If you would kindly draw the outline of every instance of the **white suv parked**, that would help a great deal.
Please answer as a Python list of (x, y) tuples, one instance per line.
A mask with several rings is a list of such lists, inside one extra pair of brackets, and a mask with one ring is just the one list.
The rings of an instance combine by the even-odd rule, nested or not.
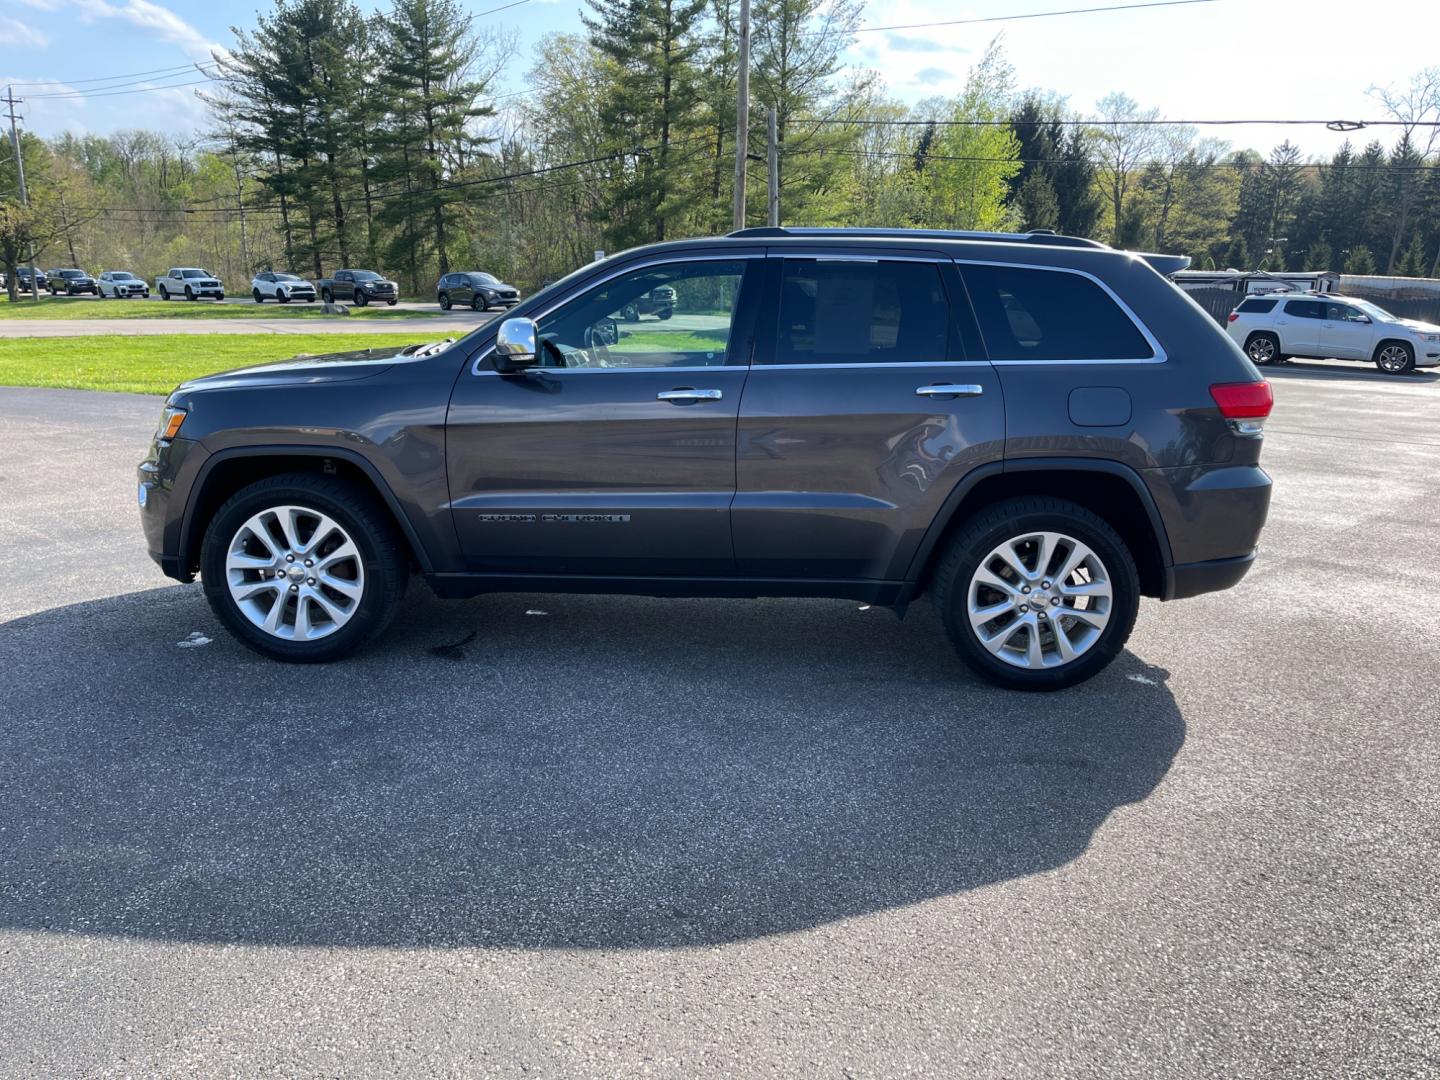
[(1243, 301), (1228, 317), (1227, 331), (1257, 365), (1275, 364), (1289, 357), (1334, 358), (1374, 362), (1383, 373), (1404, 374), (1416, 368), (1440, 365), (1440, 325), (1400, 318), (1367, 301), (1333, 294), (1308, 294), (1253, 296)]
[(316, 298), (316, 290), (311, 282), (296, 275), (282, 272), (264, 271), (256, 274), (252, 280), (252, 296), (256, 304), (262, 303), (266, 299), (274, 299), (283, 304), (295, 300), (313, 302)]

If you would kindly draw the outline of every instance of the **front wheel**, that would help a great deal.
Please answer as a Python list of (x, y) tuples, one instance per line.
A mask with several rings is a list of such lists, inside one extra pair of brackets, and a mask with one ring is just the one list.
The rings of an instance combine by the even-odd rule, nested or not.
[(481, 296), (475, 296), (472, 300), (470, 305), (473, 311), (478, 312), (484, 312), (489, 308), (486, 299)]
[(201, 550), (201, 571), (206, 598), (221, 621), (244, 645), (268, 657), (289, 662), (325, 662), (348, 655), (380, 633), (392, 618), (407, 583), (408, 565), (386, 511), (363, 492), (332, 477), (301, 473), (268, 478), (243, 488), (220, 508), (207, 529)]
[(452, 307), (452, 302), (450, 296), (446, 293), (441, 293), (438, 297), (438, 303), (440, 308), (444, 311), (449, 311)]
[(669, 320), (673, 314), (673, 309), (666, 307), (668, 308), (663, 308), (657, 313), (657, 317), (662, 321)]
[(356, 291), (353, 298), (353, 302), (356, 307), (365, 307), (368, 303), (368, 297), (362, 292)]
[(333, 294), (328, 290), (322, 290), (321, 295), (321, 299), (323, 303), (328, 305), (333, 303)]
[(639, 312), (635, 305), (627, 305), (622, 308), (620, 315), (622, 321), (631, 322), (637, 322), (639, 319)]
[(398, 301), (395, 299), (387, 300), (387, 305), (393, 307), (397, 305)]
[(1413, 350), (1409, 345), (1402, 342), (1388, 342), (1381, 345), (1377, 350), (1374, 361), (1380, 371), (1390, 374), (1406, 374), (1414, 369), (1415, 359)]
[(276, 298), (278, 303), (283, 304), (287, 304), (290, 298), (285, 290), (277, 290)]
[(184, 290), (185, 299), (192, 302), (196, 300), (196, 295), (193, 290), (192, 287), (187, 285)]
[(1056, 690), (1075, 685), (1097, 674), (1118, 655), (1130, 635), (1138, 609), (1139, 583), (1133, 556), (1115, 530), (1102, 518), (1074, 503), (1052, 497), (1027, 497), (1002, 501), (982, 511), (956, 535), (936, 574), (935, 604), (951, 643), (968, 666), (987, 681), (1017, 690)]
[(168, 301), (170, 298), (168, 291), (162, 284), (159, 289), (160, 298), (164, 301)]

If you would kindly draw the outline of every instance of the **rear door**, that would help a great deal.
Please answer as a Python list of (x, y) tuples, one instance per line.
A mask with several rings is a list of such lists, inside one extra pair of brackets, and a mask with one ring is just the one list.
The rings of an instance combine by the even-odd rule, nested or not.
[[(454, 524), (470, 569), (477, 572), (633, 576), (732, 576), (735, 568), (729, 509), (735, 492), (736, 419), (748, 371), (761, 258), (732, 250), (722, 257), (700, 253), (656, 256), (585, 285), (537, 315), (545, 365), (519, 374), (497, 374), (485, 351), (455, 385), (447, 423), (447, 463)], [(676, 290), (675, 316), (620, 324), (618, 314), (643, 294), (662, 285)]]
[(1281, 304), (1281, 312), (1276, 322), (1282, 345), (1282, 352), (1310, 356), (1323, 356), (1322, 330), (1325, 313), (1324, 301), (1309, 299), (1290, 299)]
[(732, 517), (738, 572), (744, 576), (821, 580), (902, 580), (923, 535), (961, 476), (979, 463), (1000, 459), (1005, 432), (1000, 385), (992, 366), (964, 344), (957, 315), (960, 284), (953, 263), (943, 254), (870, 248), (840, 250), (830, 245), (793, 248), (767, 258), (767, 311), (740, 412), (736, 495)]

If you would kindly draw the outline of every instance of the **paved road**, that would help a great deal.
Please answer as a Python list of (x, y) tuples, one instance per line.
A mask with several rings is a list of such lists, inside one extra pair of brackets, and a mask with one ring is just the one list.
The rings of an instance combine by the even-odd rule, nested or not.
[(465, 313), (454, 317), (410, 318), (327, 317), (275, 318), (247, 318), (229, 317), (32, 320), (0, 319), (0, 337), (71, 337), (99, 335), (237, 334), (265, 333), (281, 335), (288, 334), (336, 333), (351, 334), (387, 333), (404, 334), (421, 341), (466, 333), (498, 313), (481, 314)]
[(224, 637), (195, 587), (166, 583), (144, 557), (133, 510), (131, 466), (160, 410), (155, 398), (0, 389), (0, 1010), (4, 1075), (815, 1075), (1254, 1077), (1433, 1076), (1440, 1072), (1440, 689), (1440, 562), (1440, 381), (1302, 366), (1275, 372), (1279, 403), (1265, 457), (1279, 483), (1262, 563), (1237, 591), (1169, 606), (1147, 601), (1129, 651), (1100, 679), (1057, 697), (1021, 696), (977, 685), (946, 650), (929, 611), (916, 606), (904, 622), (852, 603), (508, 596), (441, 605), (416, 587), (389, 636), (361, 658), (321, 669), (266, 664)]

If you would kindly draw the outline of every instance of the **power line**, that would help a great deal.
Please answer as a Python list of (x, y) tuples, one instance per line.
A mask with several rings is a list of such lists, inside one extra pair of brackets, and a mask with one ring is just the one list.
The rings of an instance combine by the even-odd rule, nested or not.
[(782, 122), (788, 125), (838, 125), (904, 127), (1002, 127), (1035, 126), (1092, 127), (1209, 126), (1236, 126), (1257, 125), (1280, 126), (1324, 126), (1337, 130), (1355, 130), (1368, 127), (1438, 127), (1439, 121), (1289, 119), (1143, 119), (1121, 120), (1085, 119), (1043, 119), (1033, 125), (1018, 124), (1012, 119), (969, 120), (940, 119), (838, 118), (793, 117)]
[[(1184, 6), (1220, 2), (1220, 0), (1151, 0), (1151, 2), (1056, 10), (1050, 11), (905, 24), (857, 28), (849, 33), (865, 33), (1026, 20), (1041, 18)], [(834, 31), (807, 31), (803, 36), (830, 33)]]
[(221, 80), (211, 74), (204, 78), (187, 82), (148, 86), (135, 89), (104, 89), (92, 92), (36, 94), (30, 95), (30, 99), (90, 99), (160, 91), (208, 84)]
[[(788, 149), (786, 154), (817, 156), (835, 155), (839, 156), (904, 160), (943, 161), (985, 163), (1050, 164), (1058, 165), (1084, 163), (1103, 168), (1109, 163), (1088, 159), (1027, 157), (1014, 158), (974, 155), (954, 155), (838, 148), (809, 147)], [(1267, 161), (1148, 161), (1136, 162), (1128, 168), (1136, 171), (1154, 167), (1185, 169), (1226, 168), (1240, 169), (1278, 167)], [(1322, 162), (1300, 162), (1290, 167), (1302, 169), (1421, 171), (1440, 168), (1436, 165), (1420, 164), (1363, 163), (1333, 164)]]
[(168, 72), (179, 72), (189, 70), (196, 66), (192, 61), (184, 64), (131, 73), (80, 79), (52, 80), (44, 82), (14, 83), (15, 86), (41, 86), (52, 85), (57, 82), (66, 85), (77, 85), (116, 80), (128, 79), (151, 75), (158, 75)]

